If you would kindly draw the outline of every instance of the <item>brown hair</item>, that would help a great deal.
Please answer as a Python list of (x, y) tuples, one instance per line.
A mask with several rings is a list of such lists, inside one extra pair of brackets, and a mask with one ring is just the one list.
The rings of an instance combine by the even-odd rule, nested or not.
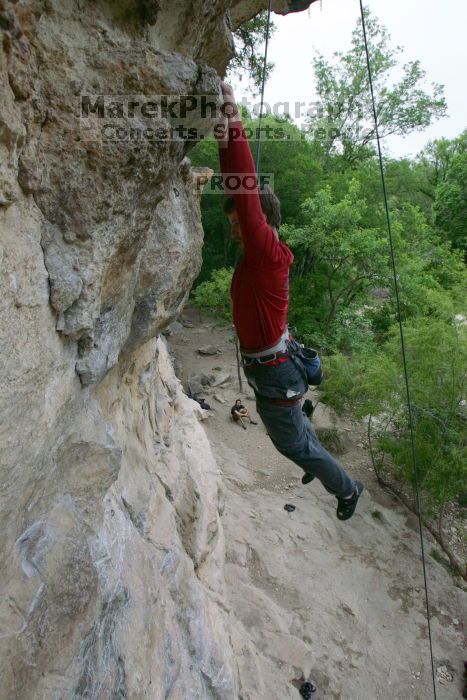
[[(281, 221), (280, 202), (269, 185), (266, 184), (259, 188), (259, 194), (262, 210), (266, 217), (268, 224), (277, 230), (279, 229)], [(224, 210), (226, 214), (231, 214), (235, 209), (235, 198), (229, 194), (224, 201)]]

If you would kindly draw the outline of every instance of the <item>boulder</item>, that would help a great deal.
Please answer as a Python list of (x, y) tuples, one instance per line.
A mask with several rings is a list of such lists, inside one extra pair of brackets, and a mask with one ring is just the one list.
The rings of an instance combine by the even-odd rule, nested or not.
[(229, 373), (223, 373), (214, 377), (213, 382), (212, 380), (211, 384), (213, 387), (217, 387), (228, 384), (232, 379), (232, 375)]
[(213, 345), (205, 345), (198, 348), (198, 353), (202, 355), (207, 355), (207, 356), (219, 354), (221, 353), (221, 350), (217, 347)]

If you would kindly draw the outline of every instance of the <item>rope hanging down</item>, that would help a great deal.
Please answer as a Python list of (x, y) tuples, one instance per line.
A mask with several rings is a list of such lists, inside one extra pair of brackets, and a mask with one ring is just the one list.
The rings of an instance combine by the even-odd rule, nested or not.
[(256, 153), (256, 173), (259, 174), (260, 153), (261, 139), (261, 126), (263, 114), (263, 103), (264, 99), (265, 83), (267, 64), (267, 57), (270, 28), (270, 21), (272, 5), (272, 0), (269, 0), (268, 6), (265, 45), (265, 49), (263, 62), (262, 79), (261, 95), (260, 110), (258, 128), (258, 139)]
[(413, 474), (416, 498), (416, 508), (418, 517), (420, 538), (427, 618), (431, 664), (434, 698), (437, 699), (434, 664), (427, 579), (425, 558), (422, 517), (420, 501), (419, 486), (414, 433), (414, 425), (410, 393), (410, 389), (401, 312), (398, 278), (396, 264), (391, 222), (383, 163), (373, 85), (369, 51), (366, 31), (365, 14), (363, 6), (363, 0), (359, 0), (363, 35), (366, 57), (369, 85), (370, 89), (380, 171), (385, 209), (392, 269), (395, 293), (397, 315), (398, 319), (406, 394), (411, 444)]
[[(422, 562), (429, 642), (434, 699), (437, 700), (430, 615), (423, 531), (423, 527), (415, 444), (413, 415), (410, 394), (410, 388), (401, 312), (399, 288), (392, 230), (379, 132), (367, 36), (363, 0), (359, 0), (363, 35), (367, 66), (369, 85), (370, 89), (379, 163), (389, 242), (391, 265), (392, 265), (397, 314), (399, 327), (406, 394), (411, 444), (413, 473), (415, 488), (416, 504), (419, 526)], [(262, 121), (268, 46), (272, 0), (269, 0), (263, 65), (260, 110), (258, 130), (258, 140), (256, 154), (256, 172), (259, 173), (261, 138), (261, 125)]]

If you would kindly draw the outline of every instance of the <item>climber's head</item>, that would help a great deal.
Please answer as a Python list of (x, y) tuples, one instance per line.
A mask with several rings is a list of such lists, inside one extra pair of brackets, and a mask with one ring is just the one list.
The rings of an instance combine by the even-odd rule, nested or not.
[(235, 404), (236, 406), (240, 406), (241, 404), (241, 399), (237, 399), (235, 402)]
[[(260, 201), (262, 209), (268, 223), (277, 235), (281, 221), (280, 202), (272, 190), (268, 185), (263, 185), (259, 190)], [(241, 245), (242, 243), (242, 233), (235, 205), (235, 198), (232, 196), (227, 196), (224, 202), (224, 210), (227, 214), (231, 225), (231, 235), (233, 240)]]

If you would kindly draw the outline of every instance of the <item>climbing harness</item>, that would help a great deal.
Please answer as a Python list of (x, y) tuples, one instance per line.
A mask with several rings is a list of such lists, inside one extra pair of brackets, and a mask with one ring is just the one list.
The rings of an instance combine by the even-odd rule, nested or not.
[(243, 366), (248, 366), (252, 364), (264, 364), (273, 361), (279, 357), (287, 354), (289, 332), (287, 326), (278, 342), (274, 345), (261, 351), (255, 352), (250, 352), (241, 350), (242, 362)]
[(402, 321), (398, 279), (390, 214), (382, 155), (377, 116), (366, 28), (363, 0), (359, 0), (362, 28), (365, 50), (368, 76), (376, 138), (380, 171), (387, 226), (396, 302), (396, 306), (399, 328), (405, 385), (411, 443), (412, 465), (416, 497), (416, 510), (418, 516), (425, 595), (426, 608), (429, 642), (434, 698), (437, 699), (434, 664), (429, 601), (425, 557), (422, 516), (420, 503), (419, 484), (414, 433), (414, 426), (406, 354)]
[(255, 365), (267, 365), (289, 359), (293, 362), (302, 375), (307, 385), (314, 386), (318, 386), (321, 382), (323, 377), (321, 366), (321, 361), (318, 352), (311, 348), (306, 347), (290, 336), (288, 328), (286, 327), (281, 337), (277, 343), (269, 348), (253, 353), (246, 352), (241, 350), (241, 363), (243, 367), (252, 367)]

